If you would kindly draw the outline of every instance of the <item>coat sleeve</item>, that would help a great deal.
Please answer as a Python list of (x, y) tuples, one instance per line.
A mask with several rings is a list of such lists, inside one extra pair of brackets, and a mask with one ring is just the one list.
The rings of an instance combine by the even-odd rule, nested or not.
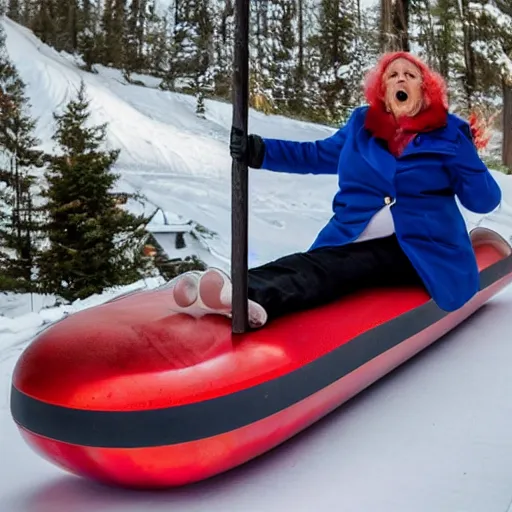
[(467, 209), (478, 214), (483, 214), (490, 213), (500, 204), (502, 196), (501, 189), (479, 156), (476, 148), (473, 142), (469, 126), (465, 124), (461, 129), (460, 142), (456, 155), (450, 160), (449, 165), (453, 178), (453, 183), (454, 191), (463, 206)]
[(268, 170), (278, 172), (297, 174), (337, 174), (339, 157), (347, 136), (354, 113), (345, 126), (341, 128), (328, 138), (311, 142), (300, 142), (276, 139), (264, 139), (265, 145), (265, 155), (261, 168)]

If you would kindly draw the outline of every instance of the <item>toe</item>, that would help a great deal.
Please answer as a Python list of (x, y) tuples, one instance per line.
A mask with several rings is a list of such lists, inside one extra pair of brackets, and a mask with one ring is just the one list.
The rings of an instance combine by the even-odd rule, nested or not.
[(229, 281), (222, 273), (214, 269), (211, 269), (202, 276), (199, 283), (199, 294), (201, 299), (206, 306), (214, 310), (224, 310), (230, 307), (230, 301), (227, 303), (226, 290), (229, 286)]
[(253, 301), (249, 301), (249, 324), (251, 328), (259, 328), (265, 325), (267, 321), (268, 317), (267, 313), (263, 307)]
[(177, 282), (173, 289), (174, 299), (177, 305), (183, 308), (186, 308), (190, 306), (197, 300), (198, 296), (198, 276), (192, 275), (184, 274)]

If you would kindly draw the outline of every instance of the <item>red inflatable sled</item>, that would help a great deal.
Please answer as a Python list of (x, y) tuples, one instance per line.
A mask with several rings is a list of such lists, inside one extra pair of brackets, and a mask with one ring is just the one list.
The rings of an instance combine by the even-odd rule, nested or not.
[(40, 334), (19, 359), (13, 377), (11, 411), (26, 441), (42, 456), (66, 470), (85, 477), (122, 486), (149, 488), (177, 486), (205, 479), (239, 465), (275, 447), (333, 410), (454, 328), (512, 281), (511, 247), (495, 232), (478, 228), (471, 235), (481, 274), (481, 291), (462, 308), (449, 314), (440, 310), (422, 290), (408, 288), (371, 290), (351, 296), (330, 305), (277, 320), (260, 330), (233, 336), (229, 318), (209, 315), (198, 319), (169, 311), (166, 288), (132, 294), (70, 316)]

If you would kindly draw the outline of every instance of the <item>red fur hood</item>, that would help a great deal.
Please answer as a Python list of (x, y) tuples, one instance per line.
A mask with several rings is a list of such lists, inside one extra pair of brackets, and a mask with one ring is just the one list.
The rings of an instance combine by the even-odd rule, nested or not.
[[(418, 58), (406, 52), (394, 52), (384, 54), (376, 65), (367, 75), (364, 84), (364, 91), (369, 107), (365, 123), (366, 128), (371, 131), (373, 135), (386, 141), (391, 152), (395, 154), (400, 154), (404, 147), (415, 134), (420, 132), (429, 131), (445, 126), (447, 122), (448, 102), (445, 82), (441, 75), (432, 70)], [(418, 67), (422, 74), (423, 80), (422, 91), (425, 107), (415, 117), (404, 117), (397, 121), (392, 114), (386, 111), (384, 96), (385, 92), (382, 77), (389, 64), (399, 58), (405, 58)]]

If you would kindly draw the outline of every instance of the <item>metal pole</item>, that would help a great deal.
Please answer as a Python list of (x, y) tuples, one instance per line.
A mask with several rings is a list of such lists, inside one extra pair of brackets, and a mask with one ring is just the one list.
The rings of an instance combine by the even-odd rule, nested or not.
[[(248, 310), (247, 287), (248, 255), (248, 168), (247, 164), (233, 160), (232, 167), (232, 231), (231, 274), (233, 286), (232, 307), (232, 333), (245, 333), (248, 329)], [(246, 138), (248, 128), (249, 72), (249, 0), (235, 0), (235, 26), (233, 88), (233, 128), (241, 130)]]

